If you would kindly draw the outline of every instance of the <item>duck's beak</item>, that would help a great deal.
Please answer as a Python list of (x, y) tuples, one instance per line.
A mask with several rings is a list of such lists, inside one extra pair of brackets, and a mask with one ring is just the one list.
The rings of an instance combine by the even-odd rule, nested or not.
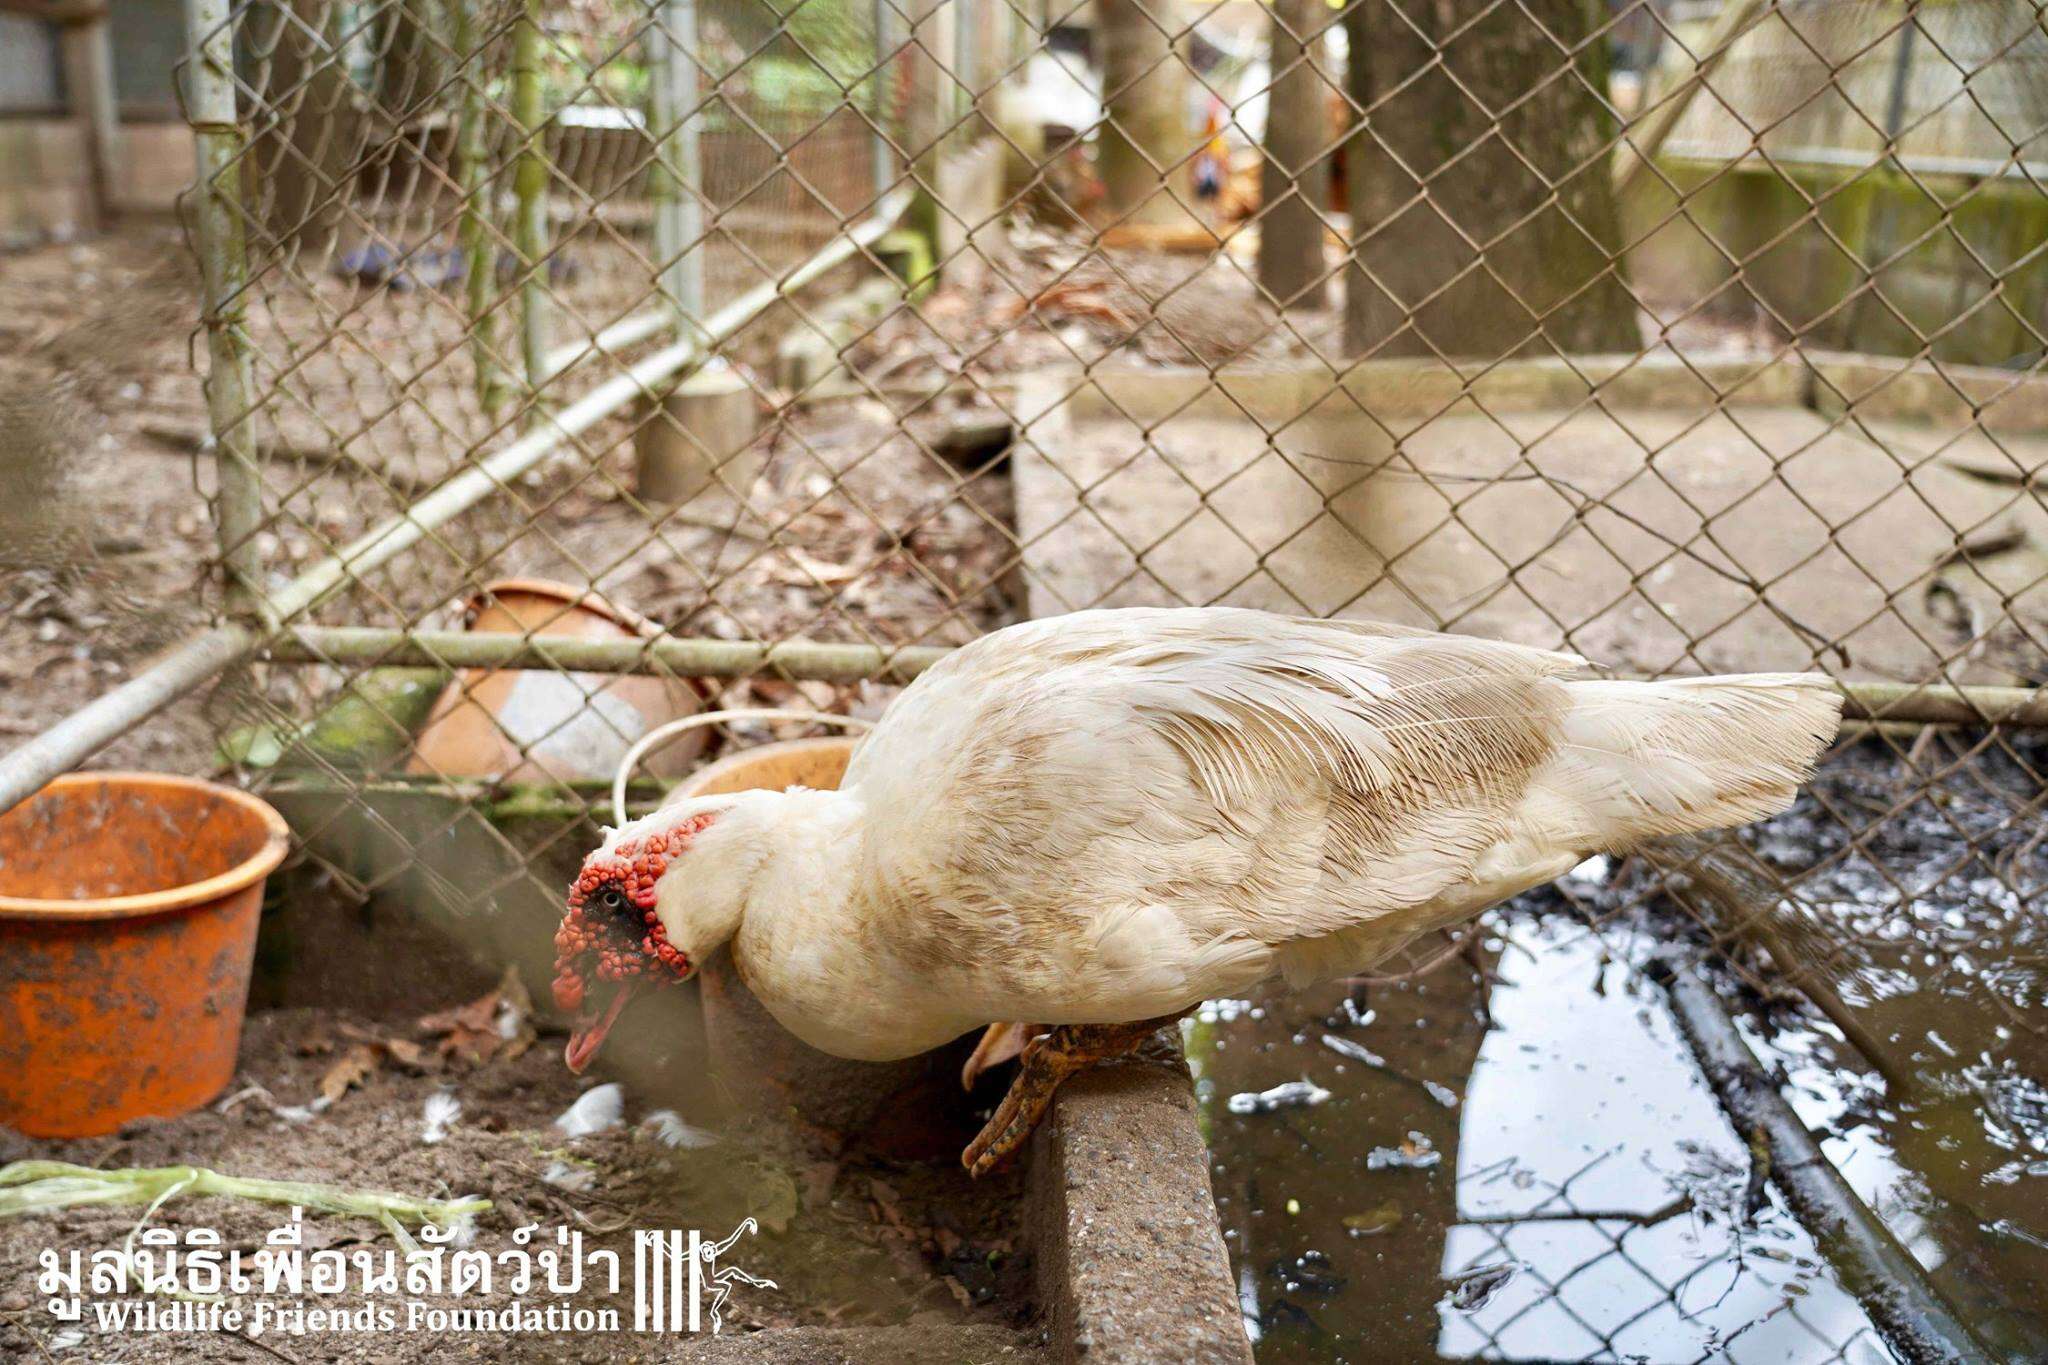
[[(565, 1050), (564, 1059), (570, 1071), (579, 1074), (587, 1068), (638, 986), (637, 981), (624, 981), (616, 985), (608, 1003), (599, 1008), (594, 1005), (579, 1017)], [(598, 983), (592, 994), (601, 993), (606, 983)]]

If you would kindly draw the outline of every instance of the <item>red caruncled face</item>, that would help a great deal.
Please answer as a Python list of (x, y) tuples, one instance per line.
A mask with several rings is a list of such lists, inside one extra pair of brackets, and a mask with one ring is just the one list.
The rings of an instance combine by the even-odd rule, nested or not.
[[(565, 916), (554, 938), (557, 954), (553, 993), (558, 1008), (580, 1014), (564, 1057), (571, 1070), (580, 1072), (590, 1062), (629, 998), (643, 987), (679, 983), (693, 972), (688, 956), (671, 942), (655, 911), (655, 885), (673, 858), (683, 853), (692, 837), (712, 821), (710, 815), (699, 815), (669, 830), (623, 841), (610, 851), (591, 854), (570, 890)], [(609, 999), (601, 1004), (590, 997), (604, 994), (610, 984)]]

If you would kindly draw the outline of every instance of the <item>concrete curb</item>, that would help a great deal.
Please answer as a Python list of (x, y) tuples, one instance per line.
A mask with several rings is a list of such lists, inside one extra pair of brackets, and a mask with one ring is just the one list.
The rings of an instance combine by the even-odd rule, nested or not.
[(1143, 1056), (1079, 1074), (1064, 1084), (1029, 1153), (1027, 1225), (1034, 1245), (1035, 1273), (1051, 1361), (1122, 1365), (1250, 1365), (1252, 1358), (1215, 1209), (1206, 1145), (1197, 1125), (1192, 1085), (1178, 1040), (1162, 1032)]

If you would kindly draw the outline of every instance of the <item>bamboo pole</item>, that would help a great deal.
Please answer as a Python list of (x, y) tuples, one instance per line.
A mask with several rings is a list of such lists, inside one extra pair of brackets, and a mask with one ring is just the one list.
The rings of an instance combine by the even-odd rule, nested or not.
[(1703, 54), (1697, 59), (1692, 73), (1679, 83), (1635, 129), (1626, 133), (1614, 150), (1611, 171), (1616, 199), (1621, 201), (1638, 182), (1716, 68), (1724, 61), (1735, 45), (1774, 0), (1732, 0), (1720, 12), (1703, 41)]
[(698, 194), (703, 184), (697, 117), (698, 92), (697, 71), (691, 55), (696, 46), (695, 0), (662, 0), (649, 33), (650, 95), (650, 131), (657, 152), (653, 180), (655, 248), (664, 300), (680, 320), (686, 339), (700, 326), (705, 306), (702, 205)]
[(1782, 977), (1833, 1023), (1844, 1039), (1885, 1082), (1887, 1095), (1895, 1103), (1908, 1103), (1923, 1096), (1924, 1090), (1910, 1070), (1897, 1064), (1891, 1052), (1833, 987), (1793, 947), (1776, 923), (1781, 888), (1762, 886), (1750, 870), (1703, 838), (1688, 836), (1665, 840), (1657, 849), (1679, 865), (1666, 871), (1667, 880), (1711, 903), (1718, 914), (1720, 932), (1763, 948)]
[(605, 674), (665, 671), (679, 677), (741, 677), (764, 671), (794, 679), (846, 682), (874, 679), (906, 682), (950, 654), (948, 647), (908, 646), (892, 650), (876, 646), (795, 641), (777, 643), (670, 637), (647, 640), (591, 640), (452, 631), (407, 631), (380, 628), (300, 626), (270, 642), (264, 657), (271, 662), (396, 665), (452, 668), (535, 669)]
[(514, 246), (521, 260), (520, 309), (521, 348), (530, 420), (535, 419), (541, 389), (548, 376), (546, 256), (548, 167), (545, 151), (542, 58), (541, 0), (527, 0), (514, 34), (512, 111), (522, 139), (515, 176)]
[(1996, 1358), (1980, 1344), (1928, 1280), (1917, 1261), (1854, 1192), (1764, 1072), (1712, 990), (1690, 972), (1661, 963), (1657, 965), (1681, 1031), (1739, 1136), (1769, 1153), (1769, 1177), (1892, 1348), (1910, 1362), (1962, 1362), (1990, 1364)]
[[(769, 666), (794, 678), (845, 682), (878, 676), (883, 670), (903, 678), (924, 670), (951, 651), (949, 647), (915, 646), (887, 649), (878, 646), (791, 642), (784, 644), (669, 637), (654, 641), (593, 641), (382, 628), (300, 626), (272, 642), (269, 657), (277, 662), (389, 663), (410, 665), (520, 669), (564, 668), (579, 672), (618, 673), (645, 671), (655, 664), (681, 675), (738, 676)], [(1839, 685), (1846, 696), (1846, 714), (1908, 723), (2048, 727), (2048, 689), (1851, 682)]]
[(491, 248), (490, 210), (493, 193), (484, 165), (487, 155), (483, 46), (476, 20), (477, 0), (453, 0), (453, 38), (462, 84), (455, 152), (455, 174), (463, 198), (457, 237), (463, 260), (466, 315), (478, 402), (486, 420), (492, 423), (505, 394), (496, 351), (496, 314), (494, 309), (495, 253)]
[(257, 536), (264, 522), (262, 473), (253, 428), (253, 378), (245, 325), (247, 258), (243, 190), (245, 138), (237, 107), (234, 70), (235, 25), (229, 0), (188, 0), (186, 11), (191, 59), (187, 74), (189, 118), (196, 144), (198, 167), (194, 236), (202, 274), (202, 325), (207, 335), (208, 369), (204, 385), (213, 437), (217, 484), (215, 518), (230, 615), (261, 621), (270, 619)]

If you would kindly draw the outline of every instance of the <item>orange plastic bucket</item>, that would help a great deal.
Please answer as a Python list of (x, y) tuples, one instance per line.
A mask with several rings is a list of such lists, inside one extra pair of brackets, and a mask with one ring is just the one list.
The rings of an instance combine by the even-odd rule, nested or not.
[(33, 1136), (74, 1137), (110, 1133), (135, 1118), (184, 1114), (218, 1094), (234, 1073), (265, 879), (287, 852), (287, 826), (272, 807), (250, 795), (196, 779), (148, 773), (87, 773), (63, 776), (0, 818), (0, 1124)]

